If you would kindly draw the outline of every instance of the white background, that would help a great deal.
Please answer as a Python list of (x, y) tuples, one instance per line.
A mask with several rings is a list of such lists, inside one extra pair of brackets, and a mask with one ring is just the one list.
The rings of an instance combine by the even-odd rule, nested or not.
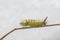
[[(48, 24), (60, 23), (60, 0), (0, 0), (0, 37), (1, 37), (8, 32), (13, 29), (17, 27), (21, 27), (21, 25), (19, 24), (21, 20), (28, 19), (38, 19), (39, 20), (40, 19), (44, 19), (47, 15), (48, 17), (48, 19), (47, 23), (48, 21), (47, 25)], [(5, 38), (3, 39), (6, 40), (60, 40), (60, 26), (52, 26), (48, 27), (45, 27), (33, 29), (19, 30), (12, 33)]]

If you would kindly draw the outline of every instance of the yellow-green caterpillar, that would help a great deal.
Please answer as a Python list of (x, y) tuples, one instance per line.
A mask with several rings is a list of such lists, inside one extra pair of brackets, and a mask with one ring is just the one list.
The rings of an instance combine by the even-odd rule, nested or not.
[(41, 27), (46, 25), (47, 16), (43, 21), (37, 20), (27, 19), (29, 20), (23, 20), (20, 24), (25, 27), (29, 26), (30, 27)]

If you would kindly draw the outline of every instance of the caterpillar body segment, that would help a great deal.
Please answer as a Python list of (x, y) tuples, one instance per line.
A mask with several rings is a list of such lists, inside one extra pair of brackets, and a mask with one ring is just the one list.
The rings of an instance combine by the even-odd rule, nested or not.
[(31, 19), (23, 20), (20, 24), (25, 27), (29, 26), (30, 27), (41, 27), (46, 25), (47, 16), (43, 21), (39, 20), (35, 20)]

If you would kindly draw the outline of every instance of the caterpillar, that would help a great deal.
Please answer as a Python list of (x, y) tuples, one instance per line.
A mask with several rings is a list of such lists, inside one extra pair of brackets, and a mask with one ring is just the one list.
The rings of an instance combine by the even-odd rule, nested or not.
[(39, 20), (34, 20), (30, 19), (21, 21), (20, 24), (25, 27), (29, 26), (30, 27), (41, 27), (46, 25), (47, 16), (43, 21)]

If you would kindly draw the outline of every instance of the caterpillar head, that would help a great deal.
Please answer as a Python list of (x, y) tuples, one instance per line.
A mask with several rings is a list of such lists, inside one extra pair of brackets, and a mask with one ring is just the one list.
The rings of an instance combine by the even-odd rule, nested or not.
[(23, 21), (19, 23), (23, 26), (28, 26), (28, 22), (25, 20), (23, 20)]

